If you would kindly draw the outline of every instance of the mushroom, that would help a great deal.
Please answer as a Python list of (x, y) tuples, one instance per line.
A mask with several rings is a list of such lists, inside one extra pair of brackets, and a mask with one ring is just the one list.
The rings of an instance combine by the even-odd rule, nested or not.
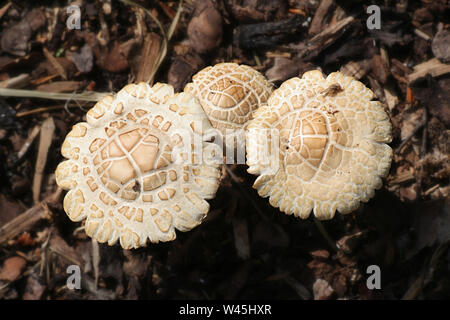
[[(196, 98), (188, 93), (175, 94), (172, 86), (158, 83), (151, 87), (145, 83), (127, 85), (115, 96), (106, 96), (87, 112), (87, 121), (76, 124), (66, 137), (61, 149), (62, 156), (70, 159), (59, 164), (55, 173), (57, 184), (68, 191), (64, 200), (64, 209), (72, 221), (80, 221), (86, 218), (85, 230), (88, 235), (100, 242), (107, 242), (111, 246), (119, 240), (122, 247), (126, 249), (145, 246), (147, 242), (171, 241), (176, 238), (175, 229), (187, 231), (200, 224), (210, 208), (205, 200), (214, 197), (219, 183), (219, 164), (205, 162), (208, 153), (203, 153), (210, 143), (201, 138), (203, 131), (212, 128)], [(187, 142), (183, 132), (200, 142), (200, 146)], [(176, 150), (186, 150), (176, 154)], [(175, 156), (181, 157), (176, 162)]]
[(245, 65), (239, 65), (235, 63), (220, 63), (213, 66), (206, 67), (193, 76), (193, 81), (185, 86), (184, 91), (195, 95), (199, 100), (213, 127), (218, 129), (224, 138), (229, 134), (236, 134), (252, 117), (253, 112), (262, 104), (266, 102), (273, 90), (272, 84), (260, 73), (249, 66)]
[(249, 122), (246, 134), (248, 172), (259, 176), (254, 183), (254, 187), (262, 197), (269, 197), (270, 204), (284, 212), (305, 219), (309, 216), (312, 210), (317, 218), (323, 220), (332, 218), (337, 210), (343, 214), (351, 212), (359, 207), (360, 201), (367, 202), (382, 185), (382, 180), (389, 172), (392, 156), (392, 150), (386, 143), (392, 142), (390, 119), (379, 101), (372, 101), (374, 93), (360, 82), (339, 72), (332, 73), (325, 79), (319, 70), (305, 72), (302, 78), (292, 78), (283, 83), (280, 88), (274, 91), (266, 105), (259, 108), (254, 114), (254, 119)]

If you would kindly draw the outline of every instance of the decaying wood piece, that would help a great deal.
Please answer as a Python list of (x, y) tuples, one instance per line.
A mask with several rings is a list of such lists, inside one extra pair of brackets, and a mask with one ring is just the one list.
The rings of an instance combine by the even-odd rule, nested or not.
[(298, 45), (299, 51), (297, 57), (304, 60), (309, 60), (317, 56), (321, 52), (333, 43), (340, 38), (340, 36), (347, 30), (345, 29), (355, 22), (355, 17), (350, 16), (327, 28), (315, 36), (313, 38)]
[(39, 198), (45, 165), (46, 165), (48, 152), (51, 144), (55, 128), (55, 125), (52, 117), (50, 117), (43, 122), (40, 135), (40, 140), (38, 154), (36, 162), (34, 178), (33, 183), (33, 199), (35, 203), (39, 203)]
[(32, 130), (26, 140), (17, 154), (17, 158), (16, 162), (19, 162), (29, 149), (35, 138), (36, 138), (40, 131), (40, 126), (38, 125), (36, 125)]
[(35, 223), (43, 219), (48, 219), (52, 216), (47, 204), (50, 204), (59, 202), (62, 191), (59, 187), (56, 192), (41, 202), (35, 205), (6, 224), (0, 228), (0, 245), (7, 241), (13, 238), (23, 232), (29, 230), (33, 227)]
[(437, 77), (446, 74), (450, 73), (450, 64), (445, 64), (441, 62), (436, 58), (432, 59), (417, 65), (413, 67), (414, 72), (408, 75), (408, 81), (411, 83), (416, 81), (421, 78), (424, 78), (428, 73), (433, 77)]
[(365, 76), (369, 71), (371, 67), (371, 60), (367, 59), (359, 61), (350, 61), (345, 65), (340, 68), (340, 71), (344, 74), (348, 76), (351, 76), (358, 80)]
[(293, 36), (299, 35), (297, 34), (302, 28), (306, 17), (296, 16), (295, 17), (285, 20), (274, 22), (251, 24), (238, 26), (236, 33), (239, 45), (242, 49), (256, 49), (270, 47), (288, 41), (292, 41)]
[(29, 74), (21, 74), (17, 76), (0, 82), (0, 87), (3, 88), (12, 88), (19, 89), (25, 87), (30, 83), (30, 79), (31, 79)]
[(159, 54), (161, 46), (161, 38), (155, 33), (150, 33), (145, 37), (138, 67), (138, 72), (136, 78), (137, 83), (141, 82), (145, 82), (149, 80), (155, 68), (158, 61)]
[(334, 0), (322, 0), (318, 8), (315, 13), (309, 29), (308, 31), (309, 35), (314, 35), (321, 31), (326, 24), (328, 14), (329, 15), (333, 12), (334, 4), (335, 6)]

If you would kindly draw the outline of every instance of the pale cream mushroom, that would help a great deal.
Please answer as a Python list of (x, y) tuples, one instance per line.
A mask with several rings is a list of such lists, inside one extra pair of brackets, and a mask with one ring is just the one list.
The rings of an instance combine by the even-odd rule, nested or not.
[[(202, 133), (212, 127), (195, 97), (187, 93), (175, 94), (172, 86), (158, 83), (152, 87), (144, 83), (127, 85), (115, 97), (107, 96), (97, 103), (87, 114), (87, 121), (75, 125), (64, 141), (61, 151), (63, 156), (70, 159), (59, 164), (56, 171), (56, 181), (60, 187), (69, 190), (64, 200), (64, 209), (72, 221), (86, 220), (85, 227), (86, 233), (100, 242), (108, 242), (111, 246), (119, 240), (122, 247), (127, 249), (145, 246), (147, 242), (171, 241), (176, 238), (175, 229), (187, 231), (200, 224), (210, 208), (206, 200), (214, 197), (219, 183), (219, 165), (205, 162), (206, 153), (201, 155), (209, 143), (203, 140)], [(179, 150), (179, 161), (175, 161), (175, 150)], [(200, 147), (196, 146), (191, 141), (200, 141)], [(187, 142), (186, 132), (193, 140)]]
[(325, 79), (320, 71), (315, 70), (305, 73), (302, 78), (293, 78), (285, 82), (271, 95), (266, 106), (259, 108), (254, 114), (254, 119), (249, 122), (246, 136), (248, 172), (259, 176), (253, 185), (262, 197), (269, 197), (270, 204), (288, 214), (293, 214), (301, 218), (307, 218), (311, 212), (319, 219), (331, 219), (337, 210), (343, 214), (351, 212), (359, 207), (360, 201), (367, 202), (382, 185), (382, 180), (389, 172), (393, 150), (387, 145), (391, 140), (391, 124), (389, 118), (380, 102), (372, 101), (374, 93), (360, 82), (339, 72), (332, 73)]
[(220, 63), (206, 68), (205, 68), (193, 76), (193, 81), (185, 86), (184, 91), (191, 93), (198, 98), (213, 127), (219, 130), (224, 138), (229, 134), (235, 134), (237, 130), (244, 129), (244, 126), (252, 117), (253, 112), (261, 105), (265, 103), (273, 91), (273, 86), (263, 75), (254, 69), (246, 65), (239, 65), (235, 63)]

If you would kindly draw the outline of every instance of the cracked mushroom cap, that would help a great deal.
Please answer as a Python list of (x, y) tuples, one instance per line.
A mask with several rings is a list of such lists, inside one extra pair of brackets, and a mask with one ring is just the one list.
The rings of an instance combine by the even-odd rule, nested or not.
[(210, 121), (213, 127), (217, 128), (225, 137), (227, 129), (235, 131), (243, 128), (247, 121), (251, 119), (254, 111), (262, 104), (266, 102), (273, 90), (272, 84), (260, 73), (254, 69), (246, 65), (239, 65), (235, 63), (220, 63), (213, 66), (206, 67), (193, 76), (193, 81), (185, 86), (184, 91), (191, 93), (198, 98)]
[[(87, 122), (77, 123), (67, 136), (61, 148), (62, 155), (69, 159), (59, 164), (56, 171), (56, 180), (58, 185), (69, 191), (64, 198), (64, 209), (72, 221), (80, 221), (86, 218), (85, 229), (86, 233), (100, 242), (108, 242), (111, 246), (119, 240), (122, 247), (126, 249), (145, 246), (147, 242), (171, 241), (176, 238), (175, 229), (187, 231), (200, 224), (210, 208), (205, 199), (213, 198), (218, 187), (219, 173), (218, 165), (200, 161), (206, 154), (205, 149), (209, 143), (202, 140), (201, 135), (203, 131), (212, 128), (196, 98), (187, 93), (175, 94), (172, 86), (158, 83), (151, 87), (145, 83), (127, 85), (115, 97), (108, 96), (99, 101), (87, 114)], [(201, 156), (193, 144), (185, 142), (183, 132), (189, 134), (191, 138), (200, 137)], [(174, 159), (175, 150), (186, 150), (178, 154), (182, 162)]]
[(254, 119), (249, 122), (246, 136), (248, 172), (259, 176), (253, 184), (261, 197), (269, 197), (270, 204), (288, 214), (293, 214), (301, 218), (307, 218), (311, 212), (319, 219), (331, 219), (337, 210), (343, 214), (351, 212), (358, 208), (360, 201), (367, 202), (382, 185), (382, 180), (389, 172), (393, 150), (386, 144), (392, 140), (390, 120), (379, 101), (372, 101), (374, 93), (360, 82), (339, 72), (332, 73), (325, 79), (320, 71), (305, 72), (302, 78), (293, 78), (285, 82), (271, 95), (266, 106), (259, 108), (254, 115)]

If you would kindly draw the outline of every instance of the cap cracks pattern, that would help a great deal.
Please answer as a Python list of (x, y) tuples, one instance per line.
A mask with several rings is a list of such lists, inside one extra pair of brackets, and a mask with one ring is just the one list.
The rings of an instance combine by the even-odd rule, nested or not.
[[(360, 82), (339, 72), (332, 73), (325, 79), (320, 71), (315, 70), (305, 73), (302, 78), (293, 78), (285, 82), (271, 95), (266, 106), (260, 107), (254, 114), (254, 119), (249, 122), (246, 135), (248, 172), (259, 176), (253, 185), (262, 197), (269, 197), (270, 204), (288, 214), (293, 214), (301, 218), (307, 218), (312, 210), (318, 219), (332, 219), (336, 210), (344, 214), (353, 211), (359, 207), (360, 201), (367, 202), (382, 185), (382, 180), (389, 172), (393, 150), (387, 145), (392, 140), (390, 119), (379, 101), (372, 101), (373, 93)], [(275, 138), (279, 140), (279, 148), (268, 148), (262, 145)], [(273, 133), (270, 129), (275, 129), (278, 138)], [(278, 169), (273, 170), (274, 160)]]
[(231, 129), (231, 132), (243, 128), (254, 112), (259, 106), (265, 103), (273, 91), (273, 87), (262, 74), (250, 67), (245, 65), (239, 65), (235, 63), (220, 63), (205, 68), (193, 76), (193, 81), (185, 86), (184, 91), (194, 94), (199, 100), (213, 127), (218, 129), (224, 137), (227, 133), (227, 129)]
[[(219, 164), (205, 164), (207, 142), (201, 140), (203, 131), (212, 128), (197, 100), (189, 93), (174, 94), (172, 86), (158, 83), (151, 87), (146, 83), (126, 85), (115, 97), (107, 96), (97, 103), (87, 114), (87, 122), (77, 123), (67, 136), (62, 146), (62, 155), (69, 159), (59, 164), (56, 171), (56, 182), (63, 188), (69, 190), (64, 199), (64, 209), (72, 221), (80, 221), (86, 218), (85, 229), (87, 234), (100, 242), (107, 242), (111, 245), (119, 241), (123, 248), (135, 248), (146, 245), (147, 241), (155, 242), (172, 240), (176, 238), (175, 229), (187, 231), (200, 224), (210, 208), (205, 200), (214, 197), (219, 183)], [(184, 129), (194, 136), (200, 137), (202, 155), (198, 154), (192, 143), (188, 145), (176, 129)], [(192, 155), (190, 162), (186, 152), (180, 153), (184, 163), (174, 162), (173, 155), (174, 148), (183, 147), (185, 142)]]

